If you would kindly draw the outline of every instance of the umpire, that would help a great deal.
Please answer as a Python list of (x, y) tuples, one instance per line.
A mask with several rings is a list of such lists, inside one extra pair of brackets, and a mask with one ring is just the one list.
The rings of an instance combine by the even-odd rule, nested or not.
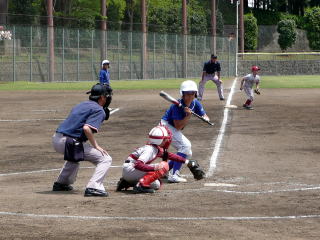
[[(110, 104), (112, 97), (112, 89), (107, 85), (95, 84), (87, 94), (90, 93), (89, 100), (82, 102), (74, 107), (67, 118), (60, 124), (52, 138), (53, 147), (58, 152), (64, 154), (64, 159), (66, 161), (56, 181), (53, 185), (53, 191), (69, 191), (73, 190), (72, 184), (75, 182), (80, 164), (79, 163), (84, 160), (93, 163), (96, 167), (94, 172), (86, 187), (84, 196), (93, 196), (106, 197), (108, 195), (103, 184), (104, 179), (111, 164), (112, 159), (105, 149), (99, 146), (93, 134), (97, 133), (103, 121), (109, 117), (108, 105)], [(86, 142), (88, 139), (89, 143)]]
[(220, 74), (221, 70), (220, 62), (217, 61), (217, 56), (213, 54), (212, 53), (211, 58), (208, 62), (204, 63), (203, 71), (201, 80), (199, 83), (199, 93), (198, 100), (202, 101), (205, 85), (208, 80), (212, 80), (216, 85), (220, 100), (223, 101), (224, 99), (222, 82), (220, 78)]

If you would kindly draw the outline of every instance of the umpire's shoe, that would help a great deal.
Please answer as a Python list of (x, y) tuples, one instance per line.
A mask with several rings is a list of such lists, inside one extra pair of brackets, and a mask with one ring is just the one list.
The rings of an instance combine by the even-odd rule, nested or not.
[(126, 190), (131, 187), (133, 186), (128, 182), (122, 178), (120, 178), (119, 182), (118, 180), (116, 191)]
[(107, 197), (108, 195), (109, 194), (105, 191), (92, 188), (86, 188), (84, 195), (86, 197)]
[(151, 188), (144, 187), (139, 184), (139, 185), (133, 187), (134, 194), (135, 193), (155, 193), (155, 190)]
[(52, 191), (72, 191), (73, 189), (73, 187), (71, 185), (59, 183), (60, 182), (54, 182), (53, 186)]

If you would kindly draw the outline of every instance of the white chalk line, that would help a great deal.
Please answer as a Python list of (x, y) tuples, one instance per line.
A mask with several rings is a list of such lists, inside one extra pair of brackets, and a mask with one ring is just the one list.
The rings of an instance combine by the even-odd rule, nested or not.
[[(214, 171), (216, 168), (217, 161), (217, 157), (218, 157), (221, 145), (224, 135), (227, 122), (228, 118), (229, 109), (225, 107), (224, 111), (224, 115), (220, 130), (219, 129), (219, 134), (216, 141), (213, 153), (212, 154), (210, 160), (209, 168), (207, 172), (206, 177), (210, 177), (212, 176)], [(230, 105), (234, 91), (237, 80), (237, 78), (235, 78), (232, 85), (231, 90), (228, 96), (227, 103), (226, 101), (226, 106), (229, 105)]]
[[(5, 176), (18, 175), (29, 174), (40, 173), (49, 172), (60, 171), (61, 169), (62, 168), (59, 168), (55, 169), (48, 169), (40, 170), (28, 171), (20, 172), (6, 173), (0, 174), (0, 177)], [(80, 169), (92, 169), (96, 167), (94, 167), (80, 167)], [(116, 165), (112, 166), (109, 167), (113, 168), (118, 168), (122, 167), (122, 165), (120, 166), (121, 165), (117, 166), (119, 165)]]
[(143, 221), (177, 221), (175, 220), (184, 221), (242, 221), (247, 221), (268, 220), (280, 220), (301, 219), (320, 218), (320, 215), (303, 215), (281, 216), (244, 216), (234, 217), (230, 216), (210, 217), (141, 217), (119, 216), (87, 216), (67, 215), (45, 214), (18, 213), (16, 212), (0, 212), (0, 215), (12, 216), (23, 217), (46, 218), (56, 218), (61, 219), (61, 218), (81, 220), (121, 220), (138, 221), (136, 220)]
[[(40, 119), (0, 119), (0, 122), (27, 122), (44, 121), (62, 121), (66, 119), (62, 118), (52, 118), (42, 119), (38, 118)], [(110, 111), (110, 115), (120, 110), (120, 108), (115, 108)]]

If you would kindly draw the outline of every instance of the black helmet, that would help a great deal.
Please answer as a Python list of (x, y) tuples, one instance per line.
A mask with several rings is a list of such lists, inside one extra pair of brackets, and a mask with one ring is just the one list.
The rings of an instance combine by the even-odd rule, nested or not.
[(97, 101), (100, 97), (101, 96), (111, 96), (112, 94), (112, 89), (109, 85), (105, 84), (96, 83), (91, 89), (91, 90), (86, 93), (91, 95), (89, 97), (90, 100)]

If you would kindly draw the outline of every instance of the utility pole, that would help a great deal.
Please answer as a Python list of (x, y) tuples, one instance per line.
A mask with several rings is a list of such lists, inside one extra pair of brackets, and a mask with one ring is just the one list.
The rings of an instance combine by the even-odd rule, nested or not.
[(146, 73), (147, 65), (146, 67), (147, 61), (147, 35), (146, 16), (146, 0), (141, 0), (141, 10), (142, 34), (142, 49), (141, 68), (141, 78), (144, 79), (146, 78)]
[(47, 8), (48, 20), (48, 33), (49, 51), (49, 74), (48, 79), (49, 77), (49, 82), (53, 82), (54, 80), (54, 68), (55, 70), (54, 61), (54, 33), (53, 14), (53, 2), (52, 0), (48, 0), (47, 2), (48, 4)]
[(187, 26), (187, 0), (182, 0), (182, 16), (183, 34), (183, 78), (187, 78), (187, 33), (188, 35)]
[(216, 0), (211, 0), (211, 53), (216, 54)]
[(102, 18), (101, 25), (101, 38), (100, 49), (100, 64), (106, 57), (106, 32), (107, 28), (106, 15), (107, 8), (106, 7), (106, 0), (101, 0), (101, 14)]
[(243, 56), (244, 50), (244, 0), (240, 0), (240, 52)]

